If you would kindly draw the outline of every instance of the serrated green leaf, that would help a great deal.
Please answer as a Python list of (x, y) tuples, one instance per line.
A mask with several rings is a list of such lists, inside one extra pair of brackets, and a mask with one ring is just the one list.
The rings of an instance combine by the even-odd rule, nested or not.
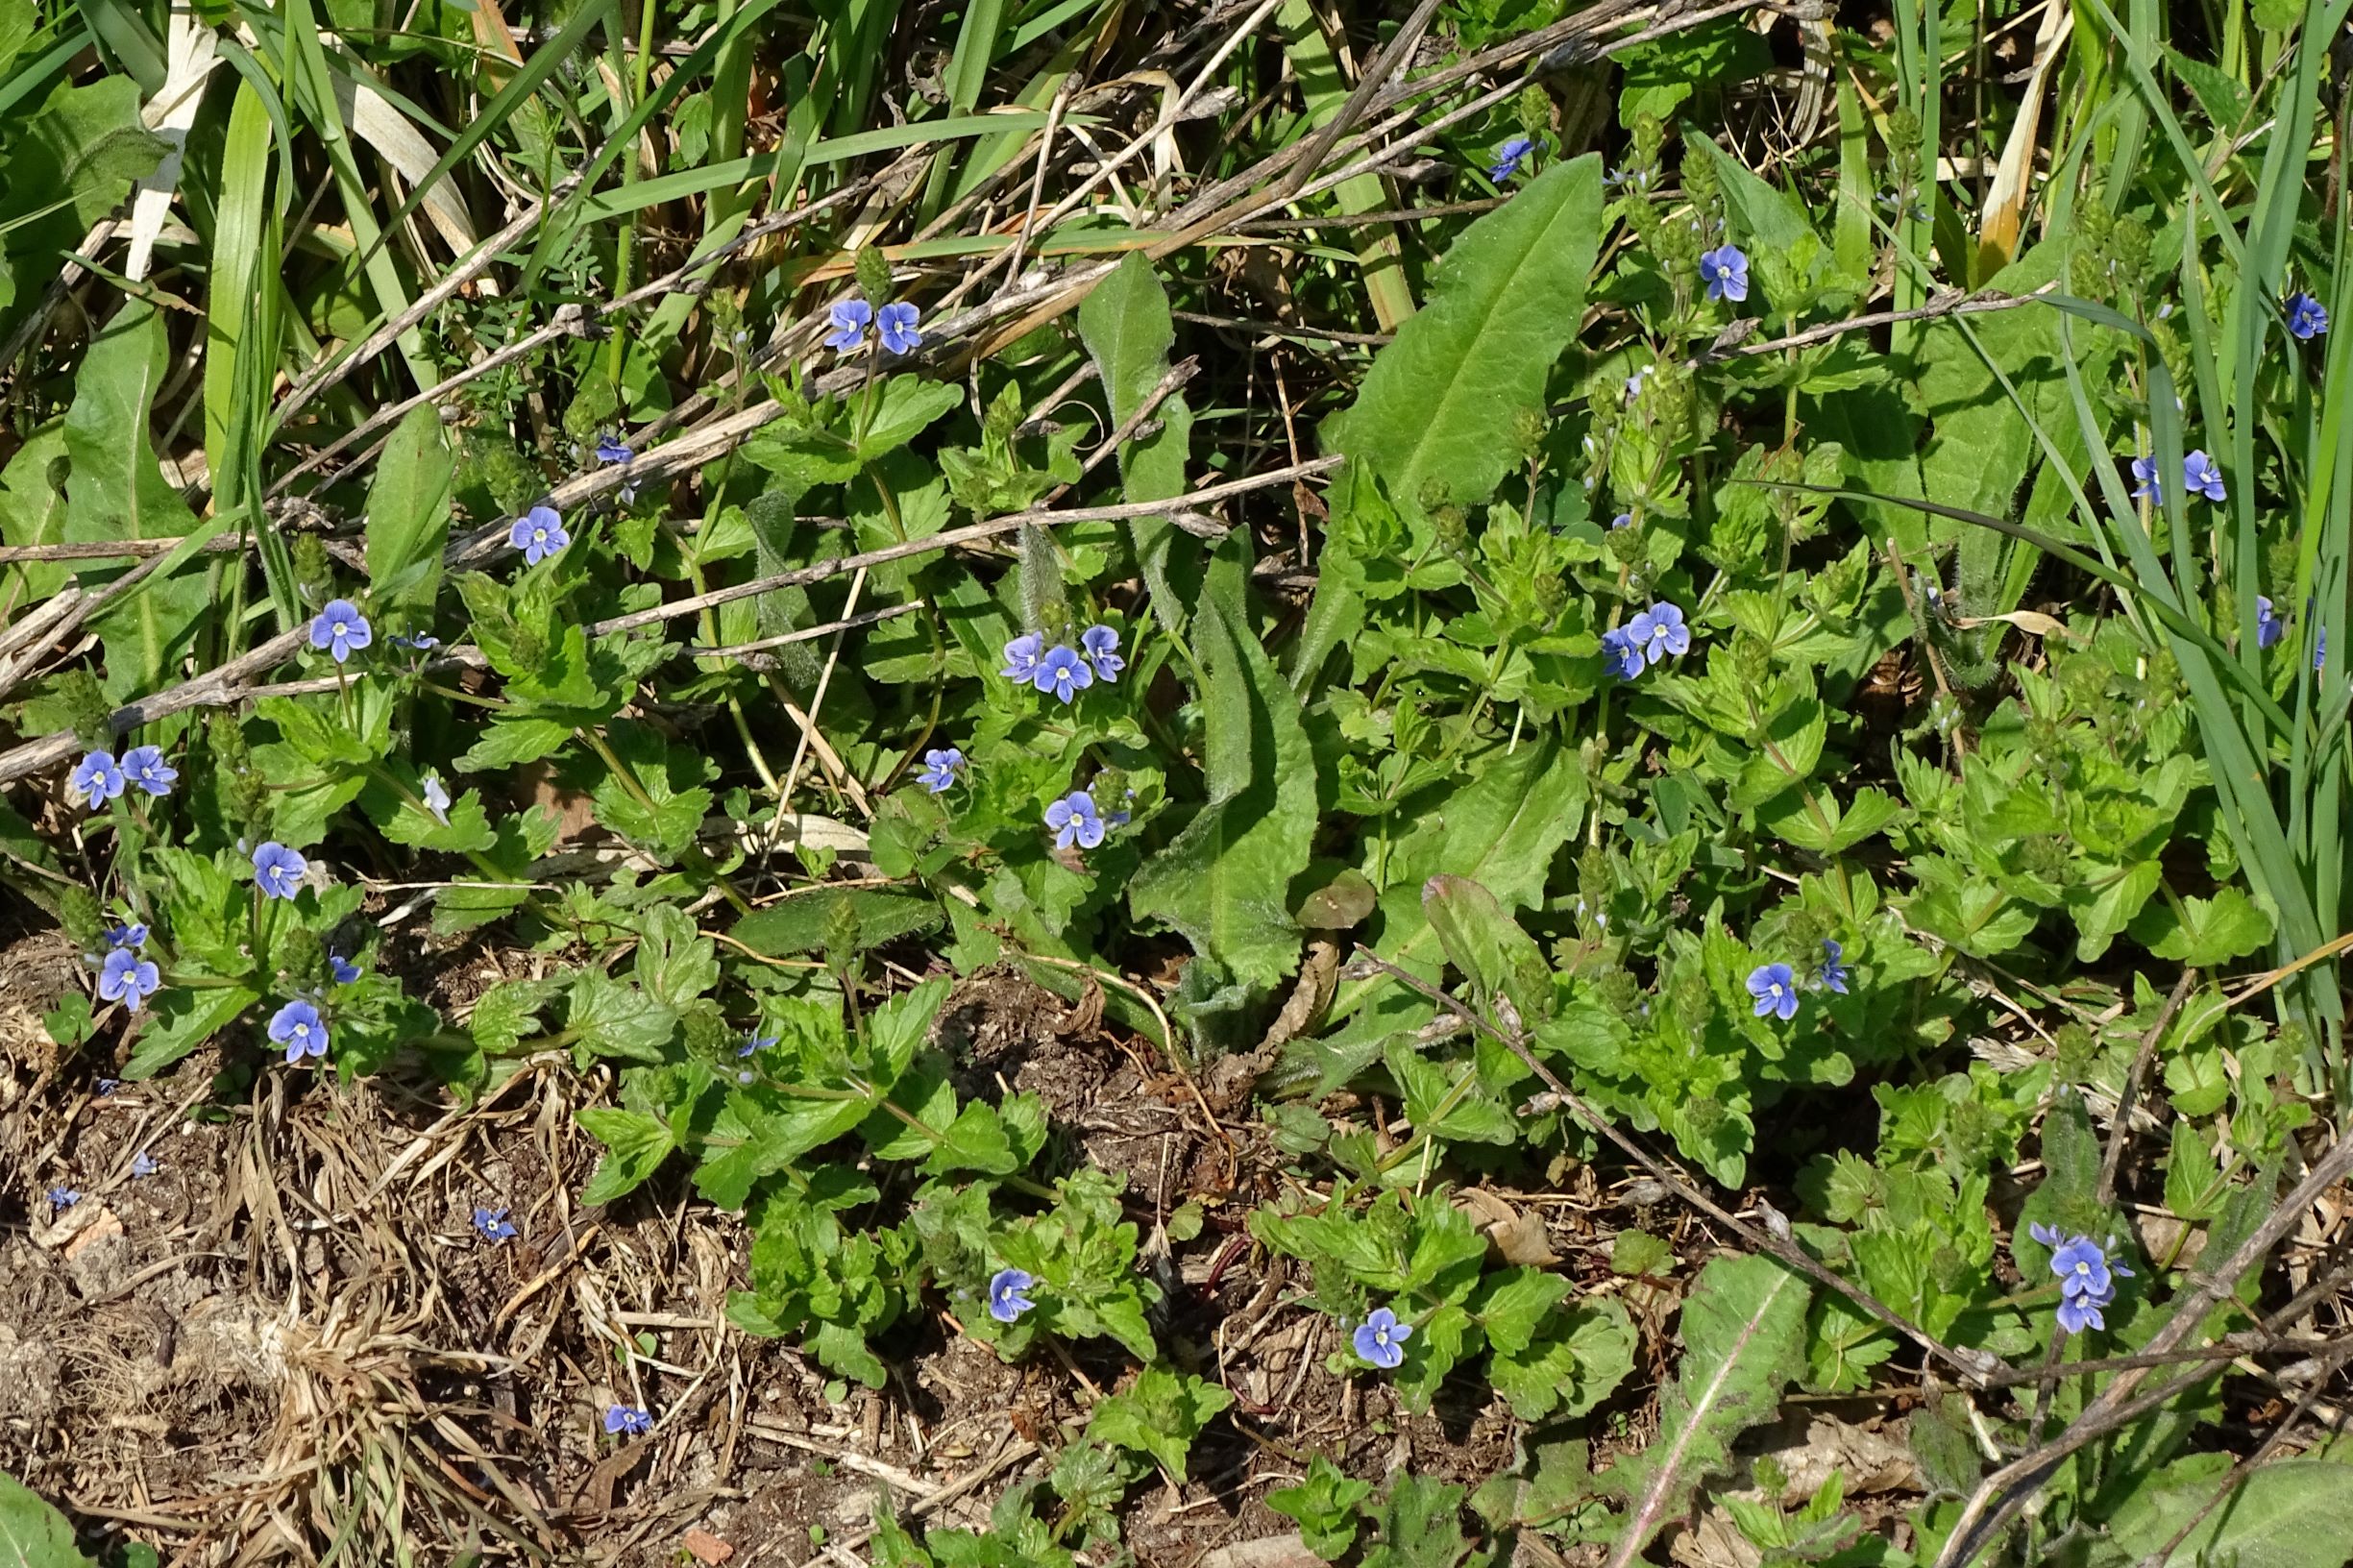
[(566, 1028), (579, 1047), (590, 1055), (656, 1064), (662, 1063), (678, 1023), (677, 1013), (637, 986), (597, 969), (585, 969), (576, 977), (569, 996)]
[(90, 1559), (77, 1550), (73, 1530), (63, 1515), (6, 1472), (0, 1472), (0, 1568), (90, 1568)]
[(1144, 1369), (1128, 1391), (1108, 1397), (1096, 1405), (1086, 1431), (1089, 1438), (1150, 1456), (1172, 1478), (1183, 1479), (1190, 1445), (1213, 1417), (1232, 1404), (1235, 1397), (1220, 1385), (1157, 1363)]
[(260, 992), (238, 986), (222, 989), (167, 990), (151, 1004), (152, 1010), (135, 1040), (131, 1056), (120, 1074), (127, 1082), (148, 1079), (194, 1051), (261, 999)]
[(606, 1152), (581, 1196), (582, 1203), (593, 1206), (609, 1203), (629, 1192), (649, 1179), (676, 1145), (668, 1120), (645, 1112), (606, 1107), (592, 1107), (576, 1113), (579, 1125), (604, 1145)]
[(2175, 902), (2149, 903), (2130, 924), (2131, 934), (2156, 956), (2208, 968), (2258, 950), (2270, 941), (2273, 930), (2271, 919), (2243, 892), (2227, 885), (2218, 890), (2213, 898), (2184, 897)]
[(1626, 1568), (1665, 1520), (1679, 1513), (1702, 1478), (1729, 1462), (1731, 1443), (1743, 1430), (1772, 1416), (1780, 1391), (1803, 1365), (1804, 1327), (1810, 1289), (1802, 1278), (1768, 1257), (1716, 1259), (1702, 1270), (1683, 1307), (1680, 1329), (1685, 1352), (1675, 1384), (1662, 1394), (1659, 1433), (1649, 1445), (1621, 1460), (1605, 1479), (1632, 1502), (1630, 1513), (1610, 1560), (1611, 1568)]

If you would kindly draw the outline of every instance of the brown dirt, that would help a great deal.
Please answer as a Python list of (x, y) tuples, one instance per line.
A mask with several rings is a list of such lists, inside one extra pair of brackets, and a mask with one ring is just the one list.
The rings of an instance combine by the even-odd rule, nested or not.
[[(668, 1180), (603, 1213), (576, 1202), (596, 1158), (571, 1115), (601, 1092), (559, 1059), (537, 1060), (470, 1109), (406, 1083), (264, 1072), (232, 1092), (216, 1051), (200, 1051), (159, 1081), (94, 1092), (103, 1054), (60, 1064), (37, 1020), (85, 967), (50, 934), (29, 933), (0, 958), (0, 1202), (15, 1224), (0, 1244), (0, 1465), (70, 1510), (95, 1546), (111, 1537), (150, 1540), (175, 1564), (312, 1562), (344, 1531), (355, 1561), (393, 1560), (397, 1535), (435, 1561), (471, 1542), (508, 1560), (675, 1564), (690, 1528), (727, 1545), (733, 1564), (810, 1564), (860, 1540), (886, 1488), (903, 1516), (977, 1528), (1007, 1485), (1036, 1478), (1129, 1368), (1091, 1343), (1008, 1366), (936, 1311), (883, 1342), (893, 1384), (828, 1402), (828, 1377), (788, 1345), (743, 1335), (723, 1315), (729, 1291), (744, 1285), (743, 1226)], [(1282, 1158), (1247, 1124), (1213, 1133), (1189, 1084), (1143, 1045), (1103, 1032), (1099, 1010), (1066, 1004), (1017, 976), (989, 973), (960, 985), (940, 1036), (977, 1092), (1035, 1091), (1050, 1108), (1066, 1155), (1121, 1173), (1168, 1303), (1161, 1329), (1175, 1360), (1228, 1385), (1238, 1404), (1197, 1443), (1188, 1482), (1139, 1486), (1128, 1499), (1127, 1542), (1140, 1563), (1189, 1565), (1215, 1547), (1289, 1529), (1262, 1503), (1319, 1452), (1374, 1480), (1402, 1465), (1471, 1486), (1512, 1463), (1521, 1429), (1499, 1403), (1406, 1415), (1381, 1383), (1330, 1373), (1338, 1331), (1306, 1305), (1291, 1266), (1246, 1246), (1239, 1215), (1281, 1181)], [(1595, 1248), (1594, 1201), (1560, 1195), (1527, 1210), (1576, 1273)], [(534, 960), (469, 944), (439, 954), (447, 990), (478, 992)], [(616, 1445), (600, 1422), (614, 1400), (647, 1406), (660, 1422), (650, 1438)], [(519, 1238), (493, 1246), (471, 1227), (476, 1204), (509, 1206)], [(1189, 1199), (1209, 1212), (1199, 1237), (1171, 1246), (1161, 1222)], [(61, 1183), (86, 1194), (57, 1220), (39, 1194)]]

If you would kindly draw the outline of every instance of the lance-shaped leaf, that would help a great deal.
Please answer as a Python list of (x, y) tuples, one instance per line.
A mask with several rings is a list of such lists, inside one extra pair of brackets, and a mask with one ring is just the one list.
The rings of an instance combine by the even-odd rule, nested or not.
[[(1078, 328), (1106, 389), (1115, 426), (1124, 427), (1167, 376), (1174, 331), (1164, 290), (1142, 254), (1133, 253), (1086, 299), (1078, 313)], [(1167, 500), (1184, 493), (1192, 416), (1181, 393), (1171, 393), (1154, 411), (1160, 429), (1123, 443), (1117, 455), (1128, 502)], [(1184, 600), (1170, 579), (1171, 552), (1180, 536), (1165, 516), (1134, 519), (1130, 531), (1138, 560), (1164, 623), (1182, 625)]]
[(1716, 1261), (1704, 1268), (1683, 1309), (1680, 1329), (1686, 1351), (1676, 1384), (1663, 1394), (1658, 1435), (1648, 1447), (1620, 1462), (1606, 1480), (1632, 1499), (1632, 1507), (1608, 1567), (1627, 1568), (1664, 1519), (1679, 1513), (1703, 1477), (1729, 1461), (1731, 1444), (1743, 1430), (1773, 1415), (1780, 1391), (1803, 1364), (1804, 1323), (1811, 1291), (1803, 1280), (1769, 1258), (1752, 1256)]

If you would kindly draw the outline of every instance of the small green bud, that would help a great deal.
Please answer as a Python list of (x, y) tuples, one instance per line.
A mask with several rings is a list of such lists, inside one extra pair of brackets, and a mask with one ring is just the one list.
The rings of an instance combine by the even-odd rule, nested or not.
[(1520, 93), (1515, 106), (1519, 125), (1529, 136), (1537, 137), (1548, 136), (1554, 128), (1554, 113), (1552, 101), (1542, 86), (1532, 82)]
[(861, 922), (855, 906), (845, 894), (834, 898), (828, 913), (826, 931), (826, 950), (829, 965), (838, 969), (847, 969), (855, 965), (860, 951)]
[(1449, 502), (1432, 508), (1431, 518), (1440, 548), (1452, 554), (1459, 554), (1468, 551), (1469, 537), (1467, 516), (1461, 508)]
[(1684, 1118), (1696, 1135), (1703, 1139), (1711, 1135), (1725, 1123), (1727, 1113), (1721, 1102), (1711, 1096), (1702, 1095), (1688, 1098), (1682, 1106)]
[(1900, 163), (1910, 165), (1920, 152), (1923, 140), (1923, 128), (1917, 113), (1908, 107), (1899, 106), (1890, 111), (1886, 118), (1886, 141), (1891, 157)]
[(1788, 1486), (1787, 1471), (1771, 1453), (1757, 1456), (1753, 1462), (1752, 1473), (1754, 1483), (1769, 1502), (1777, 1503)]
[(64, 890), (60, 897), (59, 912), (60, 922), (66, 935), (80, 947), (89, 951), (102, 946), (107, 923), (96, 896), (86, 889), (74, 885)]
[(869, 303), (878, 307), (890, 301), (894, 289), (889, 261), (878, 247), (868, 245), (858, 250), (854, 262), (855, 279), (861, 291)]
[(1520, 412), (1514, 420), (1512, 434), (1513, 446), (1524, 460), (1531, 460), (1540, 453), (1549, 428), (1548, 422), (1540, 409), (1527, 409)]
[(2052, 1033), (2056, 1051), (2055, 1074), (2062, 1083), (2079, 1083), (2090, 1069), (2096, 1049), (2096, 1041), (2090, 1030), (2082, 1024), (2071, 1022), (2062, 1025)]
[(107, 698), (96, 675), (86, 668), (75, 667), (57, 677), (57, 694), (62, 701), (77, 738), (88, 749), (111, 749), (114, 736), (110, 722), (113, 705)]
[(295, 537), (292, 552), (293, 567), (298, 588), (308, 602), (318, 604), (332, 597), (332, 576), (323, 539), (316, 534), (305, 533)]

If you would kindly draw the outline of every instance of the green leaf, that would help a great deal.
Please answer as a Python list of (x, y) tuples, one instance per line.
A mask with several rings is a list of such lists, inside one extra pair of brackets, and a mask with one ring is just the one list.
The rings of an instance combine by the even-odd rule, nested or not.
[(941, 1130), (944, 1137), (924, 1165), (926, 1174), (943, 1175), (963, 1169), (996, 1175), (1011, 1175), (1023, 1164), (1017, 1155), (1006, 1128), (995, 1109), (976, 1099), (966, 1103), (954, 1122)]
[(1300, 1524), (1303, 1543), (1318, 1556), (1330, 1562), (1338, 1559), (1354, 1542), (1359, 1529), (1357, 1507), (1374, 1491), (1372, 1483), (1345, 1476), (1322, 1452), (1311, 1457), (1309, 1472), (1300, 1484), (1268, 1492), (1264, 1500), (1270, 1509)]
[(1361, 1568), (1455, 1568), (1471, 1547), (1460, 1527), (1459, 1510), (1463, 1496), (1462, 1488), (1401, 1472), (1397, 1473), (1379, 1514), (1379, 1544), (1364, 1555)]
[(1665, 1520), (1679, 1514), (1702, 1478), (1729, 1462), (1731, 1444), (1744, 1429), (1772, 1416), (1782, 1389), (1804, 1365), (1804, 1328), (1810, 1290), (1802, 1278), (1767, 1257), (1720, 1258), (1703, 1267), (1682, 1310), (1681, 1332), (1685, 1352), (1675, 1384), (1661, 1395), (1659, 1433), (1648, 1446), (1621, 1460), (1605, 1479), (1633, 1502), (1611, 1559), (1612, 1568), (1626, 1568)]
[(917, 1051), (922, 1046), (954, 987), (948, 976), (936, 976), (878, 1006), (865, 1020), (866, 1049), (872, 1076), (885, 1090), (905, 1073)]
[(0, 1568), (91, 1568), (90, 1559), (77, 1550), (72, 1528), (63, 1515), (4, 1471), (0, 1473)]
[(2271, 919), (2241, 890), (2225, 886), (2211, 899), (2190, 897), (2147, 904), (2128, 927), (2132, 935), (2156, 956), (2208, 968), (2258, 950), (2271, 940), (2273, 929)]
[(1511, 434), (1521, 415), (1541, 409), (1549, 371), (1580, 329), (1586, 283), (1603, 228), (1600, 158), (1591, 155), (1550, 167), (1496, 210), (1473, 223), (1448, 252), (1427, 303), (1378, 355), (1354, 405), (1325, 425), (1326, 445), (1377, 470), (1399, 507), (1419, 507), (1424, 485), (1435, 480), (1457, 504), (1483, 502), (1518, 459)]
[(489, 823), (479, 792), (465, 789), (457, 794), (443, 815), (449, 820), (445, 823), (421, 807), (385, 793), (378, 827), (387, 841), (423, 849), (457, 853), (474, 853), (487, 850), (495, 844), (497, 835)]
[(148, 1079), (193, 1052), (262, 998), (257, 992), (239, 986), (219, 989), (167, 990), (151, 1004), (153, 1009), (135, 1041), (133, 1051), (120, 1075), (128, 1082)]
[(867, 1098), (810, 1098), (783, 1095), (773, 1112), (754, 1112), (745, 1106), (741, 1097), (731, 1101), (713, 1129), (714, 1139), (735, 1139), (734, 1146), (716, 1150), (698, 1168), (694, 1177), (698, 1190), (723, 1209), (739, 1210), (747, 1203), (753, 1183), (781, 1170), (805, 1154), (847, 1134), (866, 1119), (873, 1104)]
[(583, 1109), (576, 1115), (579, 1125), (605, 1145), (606, 1153), (581, 1195), (582, 1203), (593, 1206), (609, 1203), (629, 1192), (649, 1179), (675, 1146), (669, 1121), (645, 1112), (607, 1107)]
[(836, 906), (846, 900), (857, 919), (858, 945), (862, 951), (907, 936), (927, 934), (945, 922), (935, 900), (921, 894), (878, 889), (821, 889), (804, 895), (793, 896), (740, 919), (731, 934), (753, 950), (772, 957), (823, 950), (827, 945)]
[(443, 432), (438, 409), (429, 404), (415, 408), (398, 425), (380, 460), (368, 495), (365, 559), (376, 612), (393, 623), (387, 630), (424, 631), (440, 583), (444, 549), (448, 538), (454, 456)]
[(1231, 1405), (1235, 1397), (1221, 1386), (1157, 1363), (1144, 1369), (1128, 1391), (1108, 1397), (1095, 1406), (1086, 1433), (1092, 1439), (1150, 1456), (1172, 1479), (1183, 1479), (1190, 1445), (1213, 1417)]
[[(90, 344), (75, 378), (74, 400), (64, 421), (64, 443), (72, 460), (64, 531), (69, 542), (110, 542), (209, 535), (220, 524), (204, 530), (159, 467), (150, 439), (150, 410), (171, 359), (160, 315), (151, 304), (135, 300), (126, 304)], [(184, 571), (184, 549), (114, 603), (94, 622), (107, 649), (101, 685), (117, 701), (157, 687), (166, 670), (191, 650), (198, 622), (210, 602), (203, 571)], [(123, 576), (125, 567), (86, 570), (79, 576), (90, 588)]]
[[(122, 203), (134, 183), (154, 172), (170, 146), (146, 130), (141, 117), (139, 86), (129, 76), (106, 73), (83, 87), (60, 83), (30, 116), (12, 115), (5, 185), (0, 185), (0, 242), (17, 262), (20, 307), (28, 306), (58, 269), (60, 257), (79, 246), (91, 228)], [(133, 301), (125, 310), (153, 308)]]
[[(1088, 297), (1078, 309), (1078, 329), (1107, 392), (1115, 427), (1123, 427), (1142, 406), (1167, 374), (1174, 329), (1164, 290), (1146, 257), (1133, 251)], [(1128, 503), (1175, 498), (1186, 490), (1192, 415), (1181, 393), (1170, 393), (1153, 412), (1162, 427), (1152, 434), (1123, 443), (1117, 456)], [(1183, 625), (1185, 601), (1170, 576), (1171, 554), (1180, 538), (1174, 525), (1163, 516), (1133, 519), (1129, 526), (1135, 552), (1162, 621), (1172, 626)]]
[(1271, 986), (1297, 966), (1301, 937), (1289, 914), (1287, 885), (1308, 865), (1317, 818), (1313, 762), (1295, 694), (1280, 676), (1250, 627), (1244, 605), (1247, 543), (1236, 529), (1214, 554), (1193, 625), (1204, 674), (1204, 772), (1210, 798), (1169, 845), (1138, 870), (1129, 887), (1131, 910), (1137, 919), (1160, 919), (1181, 931), (1195, 949), (1245, 985)]
[(673, 1011), (682, 1011), (689, 1002), (710, 992), (721, 979), (715, 942), (701, 935), (690, 917), (674, 904), (661, 904), (649, 911), (644, 918), (639, 950), (632, 973), (649, 993)]
[(574, 725), (550, 719), (527, 718), (495, 720), (455, 762), (457, 771), (471, 772), (509, 767), (541, 759), (560, 749), (574, 736)]
[(856, 443), (856, 460), (861, 464), (870, 464), (898, 449), (963, 401), (964, 393), (959, 383), (928, 380), (904, 374), (882, 381), (871, 420)]
[(591, 1055), (660, 1065), (679, 1022), (676, 1013), (637, 986), (616, 978), (600, 969), (584, 969), (575, 978), (569, 997), (566, 1027), (581, 1049)]
[(1422, 890), (1423, 912), (1452, 965), (1462, 975), (1478, 1004), (1487, 1007), (1498, 994), (1508, 994), (1525, 1021), (1532, 1025), (1551, 1010), (1551, 971), (1534, 941), (1506, 914), (1492, 893), (1471, 878), (1442, 874), (1430, 878)]
[[(2179, 1562), (2235, 1563), (2237, 1568), (2342, 1568), (2349, 1548), (2341, 1522), (2353, 1514), (2353, 1467), (2325, 1459), (2276, 1459), (2252, 1470), (2233, 1485), (2179, 1545), (2173, 1558)], [(2157, 1552), (2221, 1488), (2215, 1467), (2201, 1456), (2178, 1463), (2137, 1488), (2109, 1524), (2116, 1542), (2136, 1559)]]

